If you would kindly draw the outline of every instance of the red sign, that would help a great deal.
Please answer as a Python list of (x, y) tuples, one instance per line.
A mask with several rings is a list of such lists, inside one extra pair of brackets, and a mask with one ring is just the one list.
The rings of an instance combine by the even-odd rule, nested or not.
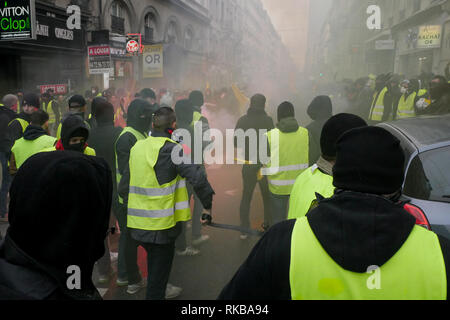
[(65, 84), (60, 84), (58, 85), (44, 85), (40, 86), (40, 90), (41, 94), (43, 94), (47, 92), (48, 90), (52, 90), (54, 94), (61, 95), (63, 95), (67, 93), (68, 86)]
[(88, 53), (89, 51), (89, 56), (109, 56), (110, 54), (110, 47), (108, 46), (102, 46), (98, 47), (89, 47)]

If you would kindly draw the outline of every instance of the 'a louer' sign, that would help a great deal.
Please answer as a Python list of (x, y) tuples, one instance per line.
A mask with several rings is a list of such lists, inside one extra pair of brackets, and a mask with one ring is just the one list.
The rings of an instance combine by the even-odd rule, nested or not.
[(35, 39), (36, 38), (35, 31), (35, 0), (4, 0), (0, 2), (0, 40), (8, 41)]

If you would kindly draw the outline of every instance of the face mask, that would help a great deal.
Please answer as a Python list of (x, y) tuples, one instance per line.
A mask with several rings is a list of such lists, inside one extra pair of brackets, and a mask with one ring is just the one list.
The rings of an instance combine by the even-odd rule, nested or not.
[(65, 149), (65, 150), (70, 151), (74, 151), (82, 153), (84, 153), (85, 147), (85, 143), (80, 143), (76, 144), (68, 145)]
[(404, 87), (401, 87), (400, 92), (403, 94), (407, 93), (408, 89)]

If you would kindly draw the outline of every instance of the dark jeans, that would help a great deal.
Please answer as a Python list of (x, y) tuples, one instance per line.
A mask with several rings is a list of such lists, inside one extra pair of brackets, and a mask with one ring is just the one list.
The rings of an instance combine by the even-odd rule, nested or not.
[[(194, 208), (192, 216), (192, 240), (197, 239), (201, 237), (201, 222), (200, 222), (202, 211), (203, 213), (203, 208), (202, 204), (200, 200), (196, 194), (193, 187), (190, 183), (187, 183), (187, 188), (188, 192), (189, 200), (193, 197), (194, 201)], [(181, 235), (177, 239), (176, 244), (176, 248), (181, 251), (185, 250), (187, 246), (187, 241), (186, 222), (182, 222), (182, 231)]]
[(267, 227), (271, 225), (271, 217), (270, 194), (267, 177), (263, 177), (263, 179), (258, 181), (257, 176), (258, 171), (260, 170), (260, 166), (256, 165), (244, 165), (242, 170), (243, 184), (243, 195), (242, 200), (240, 206), (240, 212), (241, 226), (245, 228), (250, 228), (250, 219), (249, 215), (251, 202), (256, 184), (258, 183), (261, 191), (264, 205), (264, 223)]
[(118, 278), (122, 280), (128, 279), (129, 284), (135, 284), (141, 281), (141, 277), (137, 263), (137, 255), (138, 245), (134, 239), (132, 239), (127, 227), (127, 207), (121, 204), (117, 204), (117, 208), (118, 209), (114, 210), (119, 226), (120, 230), (120, 234), (118, 250)]
[(289, 203), (290, 196), (281, 195), (277, 195), (270, 192), (270, 196), (272, 208), (272, 221), (273, 225), (274, 225), (281, 222), (286, 220), (287, 219)]
[(9, 159), (9, 153), (0, 152), (0, 160), (2, 172), (1, 186), (0, 193), (0, 217), (4, 218), (7, 212), (7, 196), (11, 184), (12, 178), (9, 173), (8, 163)]

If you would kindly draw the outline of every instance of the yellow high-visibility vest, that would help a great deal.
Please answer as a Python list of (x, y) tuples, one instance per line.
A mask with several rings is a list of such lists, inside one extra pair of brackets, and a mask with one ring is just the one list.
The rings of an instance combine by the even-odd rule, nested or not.
[[(119, 172), (117, 156), (117, 142), (122, 136), (123, 135), (128, 132), (132, 134), (136, 139), (138, 141), (145, 140), (148, 136), (147, 134), (143, 134), (131, 127), (125, 127), (122, 131), (117, 140), (115, 143), (114, 152), (115, 150), (116, 168), (116, 176), (117, 186), (118, 186), (122, 177), (122, 176)], [(118, 200), (120, 204), (124, 203), (122, 198), (118, 195)]]
[(51, 100), (47, 105), (44, 101), (43, 104), (43, 110), (48, 113), (49, 117), (49, 125), (57, 123), (56, 122), (56, 115), (53, 110), (53, 100)]
[(12, 124), (13, 122), (17, 120), (20, 124), (22, 128), (22, 133), (24, 133), (26, 129), (29, 125), (29, 124), (30, 123), (25, 120), (21, 118), (15, 118), (17, 119), (13, 119), (8, 125), (8, 126)]
[(269, 188), (272, 193), (278, 195), (290, 195), (293, 186), (297, 178), (304, 170), (308, 168), (309, 158), (309, 137), (307, 129), (300, 127), (296, 132), (288, 133), (284, 133), (277, 129), (272, 130), (267, 133), (268, 141), (270, 146), (271, 160), (269, 164), (262, 171), (262, 175), (268, 176)]
[(166, 142), (175, 142), (167, 138), (160, 138), (151, 137), (137, 142), (131, 151), (129, 163), (130, 171), (130, 184), (128, 206), (127, 224), (128, 228), (151, 231), (166, 230), (175, 226), (179, 222), (191, 220), (191, 215), (187, 189), (185, 179), (178, 175), (175, 179), (168, 183), (160, 185), (156, 177), (155, 166), (158, 160), (160, 150)]
[(295, 219), (303, 217), (309, 212), (312, 203), (316, 198), (316, 193), (317, 193), (326, 198), (333, 196), (335, 188), (333, 185), (333, 177), (323, 173), (318, 169), (317, 164), (304, 171), (297, 179), (294, 185), (291, 193), (290, 200), (288, 219)]
[(44, 135), (34, 140), (27, 140), (23, 138), (17, 140), (11, 150), (14, 155), (15, 160), (17, 169), (19, 169), (26, 160), (32, 156), (40, 152), (45, 149), (53, 147), (57, 141), (56, 138), (46, 135)]
[[(416, 225), (406, 241), (397, 253), (382, 266), (368, 266), (368, 273), (358, 273), (345, 270), (330, 257), (319, 242), (309, 224), (307, 216), (297, 220), (292, 234), (291, 247), (290, 280), (291, 294), (292, 300), (445, 300), (447, 296), (447, 288), (446, 269), (439, 240), (436, 234)], [(375, 271), (379, 276), (378, 278), (369, 267), (376, 267)]]
[(407, 99), (405, 99), (405, 95), (402, 95), (399, 101), (397, 112), (397, 119), (402, 119), (415, 117), (416, 115), (414, 106), (415, 102), (415, 97), (416, 99), (417, 93), (415, 92), (411, 94), (410, 94)]
[[(96, 156), (96, 152), (93, 148), (87, 147), (86, 146), (84, 153), (85, 155), (92, 156)], [(56, 148), (57, 147), (53, 147), (42, 150), (41, 152), (50, 152), (57, 151)]]
[(369, 118), (369, 120), (373, 121), (377, 121), (381, 122), (383, 118), (384, 112), (384, 98), (389, 88), (385, 87), (378, 95), (378, 99), (377, 97), (377, 93), (374, 94), (374, 97), (372, 106)]

